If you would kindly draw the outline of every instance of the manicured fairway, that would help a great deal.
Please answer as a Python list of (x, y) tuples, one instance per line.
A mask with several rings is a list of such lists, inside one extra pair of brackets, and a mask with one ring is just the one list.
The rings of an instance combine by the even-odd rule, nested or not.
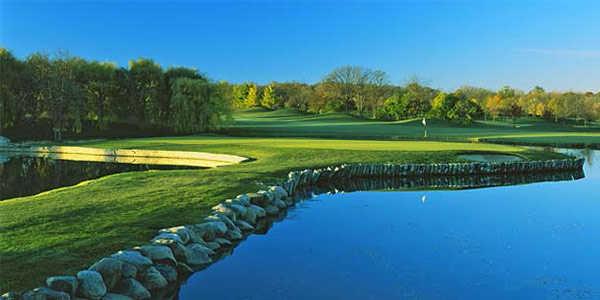
[(0, 202), (0, 247), (1, 258), (0, 287), (2, 291), (29, 288), (39, 285), (45, 277), (58, 274), (72, 273), (85, 267), (99, 258), (118, 250), (147, 242), (159, 228), (199, 222), (210, 207), (227, 198), (245, 192), (256, 191), (266, 184), (274, 184), (283, 178), (289, 170), (355, 162), (427, 162), (456, 161), (459, 153), (477, 151), (490, 151), (516, 154), (526, 158), (552, 158), (556, 154), (536, 152), (519, 147), (478, 143), (449, 143), (443, 142), (334, 140), (287, 138), (236, 138), (216, 136), (131, 139), (81, 143), (77, 145), (105, 148), (128, 148), (162, 150), (200, 151), (231, 154), (254, 158), (252, 162), (205, 170), (148, 171), (118, 174), (29, 197), (14, 199)]
[(0, 291), (32, 288), (49, 275), (71, 273), (87, 266), (98, 258), (120, 249), (145, 243), (157, 229), (199, 221), (211, 206), (227, 198), (245, 192), (255, 191), (268, 184), (275, 184), (291, 170), (355, 162), (428, 162), (457, 161), (459, 154), (467, 152), (498, 152), (515, 154), (530, 159), (554, 158), (556, 154), (534, 151), (514, 146), (478, 143), (485, 140), (509, 143), (558, 144), (600, 144), (600, 131), (597, 127), (587, 128), (564, 127), (545, 122), (521, 120), (516, 128), (504, 122), (480, 122), (471, 127), (458, 127), (441, 121), (429, 120), (429, 140), (422, 140), (423, 128), (419, 120), (388, 122), (362, 120), (341, 114), (328, 114), (316, 117), (286, 110), (270, 112), (255, 109), (234, 115), (237, 120), (223, 131), (244, 137), (206, 136), (172, 137), (114, 140), (75, 143), (82, 146), (158, 150), (197, 151), (240, 155), (254, 160), (246, 163), (207, 170), (152, 171), (117, 174), (34, 196), (0, 202), (0, 246), (2, 271), (0, 275)]
[[(423, 139), (424, 130), (420, 119), (415, 119), (391, 122), (358, 119), (345, 114), (333, 113), (318, 115), (303, 114), (290, 110), (267, 111), (260, 109), (252, 109), (234, 114), (235, 121), (223, 131), (229, 134), (243, 136), (320, 137), (332, 138), (393, 139)], [(573, 146), (589, 146), (600, 147), (600, 126), (592, 123), (589, 127), (563, 125), (537, 119), (524, 118), (518, 120), (514, 127), (511, 122), (495, 121), (478, 121), (468, 127), (463, 127), (439, 120), (428, 120), (428, 139), (435, 140), (449, 140), (460, 141), (475, 140), (498, 141), (506, 143), (528, 143), (542, 145)]]

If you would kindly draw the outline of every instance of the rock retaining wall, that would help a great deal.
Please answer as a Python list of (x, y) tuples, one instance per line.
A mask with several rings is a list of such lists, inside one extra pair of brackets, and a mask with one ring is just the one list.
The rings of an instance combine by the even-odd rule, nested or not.
[(372, 177), (341, 179), (321, 181), (314, 185), (300, 187), (295, 190), (294, 196), (301, 199), (305, 199), (317, 195), (329, 193), (380, 190), (434, 190), (438, 189), (453, 190), (525, 184), (538, 182), (561, 181), (569, 181), (583, 178), (584, 174), (582, 170), (574, 170), (570, 171), (548, 172), (530, 173), (500, 174), (447, 176), (402, 177)]
[(460, 175), (503, 175), (557, 171), (581, 171), (583, 159), (571, 160), (561, 160), (500, 163), (409, 164), (358, 164), (290, 172), (282, 186), (273, 186), (255, 193), (243, 194), (214, 206), (211, 213), (197, 223), (162, 229), (147, 244), (117, 252), (101, 259), (87, 269), (70, 276), (55, 276), (47, 278), (44, 286), (26, 292), (22, 294), (8, 293), (0, 297), (0, 299), (70, 299), (74, 298), (101, 299), (176, 299), (177, 285), (191, 273), (207, 266), (247, 235), (253, 233), (264, 219), (278, 215), (294, 204), (299, 194), (305, 193), (307, 187), (334, 182), (365, 178), (423, 178), (430, 176), (441, 178)]
[(289, 172), (288, 179), (282, 186), (289, 192), (293, 192), (298, 186), (309, 185), (314, 185), (319, 182), (351, 178), (374, 177), (396, 177), (451, 176), (509, 174), (517, 174), (581, 170), (585, 159), (580, 158), (578, 159), (569, 159), (538, 161), (503, 162), (497, 163), (492, 162), (486, 163), (475, 162), (467, 163), (445, 163), (423, 164), (346, 164), (335, 167), (329, 167), (317, 169), (308, 169), (300, 171)]

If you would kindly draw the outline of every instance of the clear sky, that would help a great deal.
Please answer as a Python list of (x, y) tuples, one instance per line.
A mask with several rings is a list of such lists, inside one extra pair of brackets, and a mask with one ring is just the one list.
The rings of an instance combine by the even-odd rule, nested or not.
[(401, 84), (414, 75), (435, 87), (450, 89), (466, 84), (496, 89), (506, 84), (526, 90), (538, 84), (549, 90), (600, 90), (600, 0), (534, 1), (398, 1), (394, 2), (290, 1), (199, 2), (185, 1), (54, 1), (0, 0), (0, 44), (22, 58), (35, 51), (54, 52), (61, 50), (89, 59), (115, 62), (124, 67), (130, 59), (141, 57), (152, 58), (164, 66), (178, 65), (194, 67), (214, 79), (236, 82), (302, 81), (311, 83), (319, 80), (329, 71), (337, 66), (358, 65), (386, 71), (393, 83)]

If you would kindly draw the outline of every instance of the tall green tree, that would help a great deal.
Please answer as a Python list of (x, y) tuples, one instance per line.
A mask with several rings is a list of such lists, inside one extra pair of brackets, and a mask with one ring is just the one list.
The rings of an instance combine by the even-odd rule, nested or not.
[(573, 114), (573, 106), (570, 105), (570, 101), (574, 101), (575, 95), (571, 91), (567, 93), (551, 93), (549, 102), (548, 103), (548, 107), (554, 117), (554, 121), (557, 122), (560, 120), (564, 120)]
[(442, 119), (447, 119), (450, 111), (455, 105), (459, 100), (460, 98), (454, 94), (450, 94), (441, 92), (433, 100), (431, 109), (429, 113), (430, 116), (435, 117)]
[(25, 64), (17, 59), (5, 48), (0, 48), (0, 80), (0, 135), (5, 128), (16, 126), (21, 120), (25, 109), (23, 99), (31, 83), (28, 76)]
[(224, 115), (228, 113), (229, 105), (224, 96), (228, 87), (224, 83), (216, 84), (212, 84), (200, 79), (178, 78), (173, 82), (173, 97), (171, 100), (171, 125), (176, 132), (181, 133), (194, 133), (203, 132), (217, 127)]
[(40, 53), (34, 53), (27, 57), (25, 63), (30, 72), (32, 84), (30, 87), (31, 89), (31, 94), (23, 105), (26, 108), (25, 115), (29, 122), (34, 122), (44, 118), (49, 118), (48, 112), (50, 104), (49, 103), (51, 95), (50, 88), (50, 81), (52, 70), (52, 65), (48, 55)]
[(452, 93), (456, 95), (456, 96), (462, 99), (470, 99), (476, 101), (480, 107), (484, 107), (487, 100), (490, 96), (494, 95), (494, 92), (488, 89), (478, 87), (470, 86), (462, 86)]
[(82, 87), (77, 81), (77, 73), (80, 62), (78, 58), (71, 57), (67, 53), (53, 61), (53, 77), (51, 80), (52, 91), (51, 104), (51, 117), (53, 121), (53, 128), (56, 134), (55, 139), (62, 140), (63, 134), (69, 129), (77, 133), (82, 132), (82, 113), (84, 109), (84, 97), (82, 91)]
[(421, 117), (425, 116), (427, 112), (429, 112), (431, 108), (431, 104), (428, 98), (423, 97), (417, 93), (411, 90), (409, 90), (403, 94), (400, 100), (402, 110), (401, 115), (405, 118), (417, 117)]
[(86, 119), (94, 122), (97, 129), (105, 129), (110, 122), (114, 114), (112, 109), (118, 105), (117, 98), (117, 89), (116, 78), (117, 67), (111, 63), (107, 63), (91, 62), (86, 65), (86, 70), (88, 74), (88, 80), (83, 84), (87, 102)]
[(263, 94), (260, 102), (262, 106), (269, 109), (273, 109), (276, 103), (276, 101), (273, 89), (273, 85), (269, 83), (263, 90)]
[(594, 121), (600, 119), (600, 93), (596, 96), (589, 94), (584, 96), (582, 103), (582, 112), (581, 116), (584, 121), (584, 126), (587, 127), (589, 122)]
[(315, 95), (314, 88), (307, 84), (295, 82), (290, 83), (279, 83), (275, 85), (275, 92), (276, 98), (282, 102), (282, 106), (289, 108), (294, 108), (302, 112), (307, 112), (309, 107), (309, 103), (314, 99)]
[(232, 91), (232, 98), (233, 106), (236, 108), (245, 108), (245, 102), (248, 95), (249, 85), (245, 83), (241, 83), (243, 84), (238, 84), (233, 86)]
[(135, 113), (141, 125), (149, 124), (158, 125), (161, 119), (161, 99), (163, 88), (163, 72), (161, 66), (150, 59), (140, 58), (141, 59), (129, 61), (129, 76), (133, 83), (133, 88), (132, 95), (135, 100)]
[(465, 125), (469, 125), (477, 118), (481, 116), (481, 108), (476, 99), (457, 98), (457, 100), (452, 107), (446, 114), (446, 119), (458, 124)]
[(160, 122), (165, 125), (170, 119), (170, 102), (173, 96), (172, 87), (175, 81), (180, 78), (185, 78), (201, 80), (208, 82), (208, 80), (206, 77), (199, 73), (197, 69), (182, 67), (169, 67), (164, 73), (163, 77), (164, 81), (161, 87), (161, 94), (159, 98), (160, 105)]
[(258, 97), (257, 99), (258, 90), (256, 84), (252, 83), (248, 85), (248, 91), (243, 103), (244, 107), (248, 108), (253, 107), (258, 105)]

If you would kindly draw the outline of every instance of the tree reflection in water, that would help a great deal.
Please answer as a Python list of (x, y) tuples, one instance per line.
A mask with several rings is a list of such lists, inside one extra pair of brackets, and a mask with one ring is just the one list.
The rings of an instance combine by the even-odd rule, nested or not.
[(44, 157), (23, 157), (21, 156), (11, 157), (4, 155), (0, 155), (0, 200), (37, 194), (41, 192), (61, 187), (74, 185), (82, 181), (99, 178), (111, 174), (136, 171), (157, 170), (192, 169), (196, 169), (196, 167), (161, 165), (135, 164), (77, 161), (53, 159)]

